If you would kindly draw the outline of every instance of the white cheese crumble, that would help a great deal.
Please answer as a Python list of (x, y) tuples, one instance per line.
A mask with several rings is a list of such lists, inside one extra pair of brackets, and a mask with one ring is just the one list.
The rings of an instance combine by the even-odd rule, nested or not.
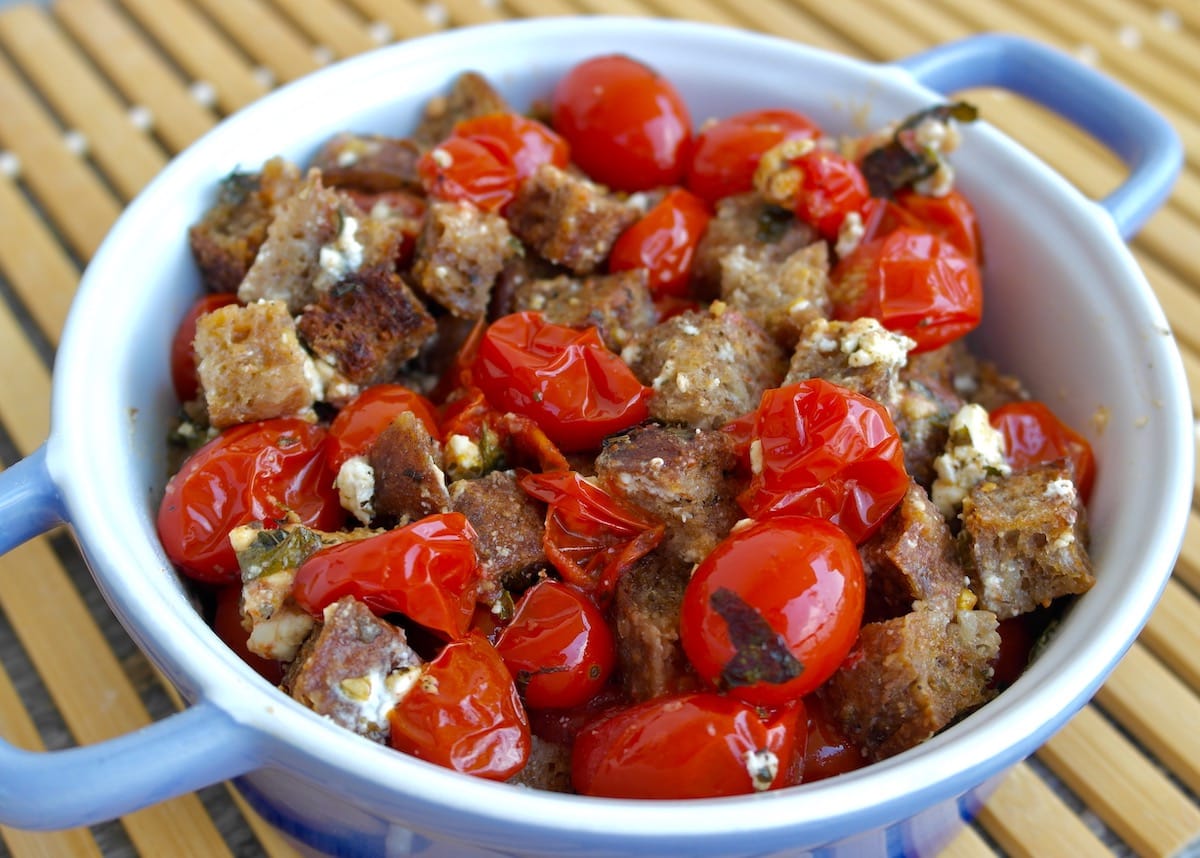
[(356, 723), (373, 731), (386, 729), (389, 725), (388, 714), (416, 684), (423, 672), (417, 667), (406, 667), (384, 674), (382, 670), (374, 670), (360, 677), (349, 677), (340, 681), (334, 688), (339, 697), (356, 709)]
[(964, 498), (971, 488), (988, 476), (1006, 476), (1012, 472), (1004, 459), (1004, 442), (1002, 434), (990, 425), (987, 410), (976, 404), (966, 404), (954, 415), (949, 424), (949, 436), (944, 453), (935, 459), (934, 466), (937, 476), (931, 487), (931, 498), (945, 517), (950, 518), (957, 514)]
[(866, 317), (853, 321), (845, 330), (841, 343), (841, 351), (847, 355), (847, 365), (856, 368), (874, 365), (879, 365), (885, 368), (902, 367), (906, 364), (908, 352), (917, 345), (915, 341), (901, 334), (889, 331), (873, 318)]
[(1044, 491), (1044, 496), (1051, 499), (1060, 499), (1073, 504), (1076, 494), (1076, 487), (1073, 481), (1068, 478), (1060, 478), (1050, 481), (1047, 485)]
[(375, 472), (365, 457), (360, 455), (352, 457), (342, 464), (335, 481), (341, 505), (357, 519), (364, 524), (369, 524), (374, 516), (373, 501), (375, 490)]
[(847, 214), (839, 227), (835, 248), (835, 252), (839, 257), (843, 258), (853, 252), (859, 245), (865, 233), (865, 227), (860, 213), (851, 211)]
[(334, 241), (321, 247), (319, 254), (320, 271), (314, 285), (319, 291), (326, 290), (360, 268), (363, 262), (363, 246), (356, 237), (359, 222), (354, 217), (343, 215), (341, 219), (341, 226), (338, 235)]
[(445, 461), (448, 469), (452, 471), (472, 471), (482, 468), (484, 464), (480, 447), (468, 437), (460, 434), (451, 434), (446, 442), (444, 451)]
[(779, 758), (769, 749), (748, 750), (744, 757), (747, 772), (750, 777), (753, 788), (757, 793), (769, 789), (779, 773)]
[(315, 621), (309, 613), (290, 602), (284, 602), (268, 617), (255, 622), (247, 641), (247, 650), (264, 658), (288, 662), (294, 659), (297, 652), (314, 627)]

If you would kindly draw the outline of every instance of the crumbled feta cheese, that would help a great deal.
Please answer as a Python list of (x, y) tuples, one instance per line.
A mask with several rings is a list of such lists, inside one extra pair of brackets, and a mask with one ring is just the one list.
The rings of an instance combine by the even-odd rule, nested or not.
[(322, 246), (319, 252), (320, 271), (313, 285), (320, 291), (326, 290), (360, 268), (363, 262), (364, 247), (356, 238), (358, 222), (354, 217), (343, 215), (338, 235), (332, 243)]
[(746, 752), (744, 758), (747, 772), (750, 777), (752, 785), (755, 791), (760, 792), (769, 789), (779, 772), (779, 759), (771, 750), (765, 749), (750, 750)]
[(954, 415), (949, 424), (949, 436), (944, 453), (935, 459), (934, 466), (937, 476), (931, 488), (931, 499), (948, 519), (958, 513), (964, 498), (971, 488), (988, 476), (1006, 476), (1012, 472), (1004, 459), (1004, 442), (1002, 434), (990, 425), (987, 410), (976, 404), (966, 404)]
[(857, 368), (878, 364), (884, 367), (902, 367), (906, 364), (908, 352), (917, 345), (915, 341), (901, 334), (889, 331), (873, 318), (865, 317), (852, 322), (845, 330), (841, 343), (841, 351), (847, 355), (847, 365)]
[(363, 524), (369, 524), (374, 516), (373, 501), (375, 490), (375, 472), (365, 457), (360, 455), (352, 457), (342, 464), (335, 481), (342, 507), (352, 514)]
[(437, 166), (443, 169), (449, 169), (454, 163), (453, 157), (449, 151), (441, 147), (435, 147), (430, 153), (431, 158)]
[(839, 228), (835, 246), (835, 251), (838, 256), (843, 258), (853, 252), (859, 245), (865, 233), (865, 228), (861, 215), (857, 212), (850, 212), (845, 217)]
[(482, 453), (478, 445), (468, 437), (460, 434), (451, 434), (446, 442), (444, 452), (446, 468), (454, 472), (466, 472), (481, 469), (484, 465)]
[(353, 706), (357, 711), (355, 720), (359, 725), (372, 731), (385, 729), (389, 724), (388, 715), (404, 696), (416, 685), (422, 674), (419, 667), (405, 667), (385, 674), (379, 669), (362, 676), (344, 678), (333, 688), (340, 698)]
[(294, 659), (297, 652), (314, 627), (315, 621), (309, 613), (290, 602), (285, 602), (268, 617), (261, 619), (254, 624), (247, 641), (247, 650), (264, 658), (288, 662)]
[(1068, 478), (1061, 478), (1049, 481), (1044, 492), (1044, 496), (1051, 499), (1061, 499), (1070, 503), (1074, 501), (1076, 494), (1076, 487), (1073, 481)]

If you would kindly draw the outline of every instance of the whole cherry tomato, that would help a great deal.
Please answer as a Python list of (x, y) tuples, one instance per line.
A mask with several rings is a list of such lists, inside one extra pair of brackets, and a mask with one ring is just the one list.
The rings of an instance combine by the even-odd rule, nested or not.
[(847, 320), (867, 316), (875, 318), (888, 329), (908, 336), (918, 343), (913, 352), (928, 351), (946, 344), (973, 330), (982, 319), (983, 303), (982, 281), (977, 265), (953, 245), (931, 233), (902, 227), (881, 238), (861, 244), (837, 264), (831, 274), (831, 292), (835, 318)]
[(546, 322), (538, 312), (522, 312), (503, 317), (492, 323), (482, 337), (472, 375), (492, 406), (501, 411), (512, 411), (532, 418), (564, 453), (595, 449), (606, 436), (642, 422), (648, 415), (648, 400), (652, 391), (640, 383), (626, 364), (605, 346), (594, 326), (580, 330)]
[(430, 515), (411, 524), (359, 540), (353, 540), (322, 549), (305, 561), (297, 570), (291, 594), (298, 605), (318, 617), (326, 606), (350, 595), (368, 605), (376, 614), (398, 613), (450, 639), (462, 638), (470, 629), (481, 572), (475, 547), (476, 533), (461, 512)]
[(1016, 470), (1065, 458), (1070, 459), (1074, 472), (1074, 479), (1081, 498), (1086, 502), (1090, 495), (1095, 475), (1095, 458), (1090, 444), (1084, 437), (1061, 421), (1047, 405), (1038, 401), (1017, 401), (998, 407), (990, 413), (990, 423), (1004, 436), (1006, 461)]
[(239, 566), (228, 536), (235, 527), (260, 521), (270, 526), (293, 515), (303, 524), (322, 530), (336, 530), (345, 520), (327, 461), (324, 429), (299, 419), (281, 418), (233, 426), (197, 450), (168, 482), (157, 514), (157, 529), (167, 555), (183, 573), (199, 581), (216, 584), (230, 583), (240, 579)]
[(518, 181), (531, 175), (542, 165), (548, 163), (565, 169), (570, 163), (570, 148), (564, 139), (539, 121), (512, 113), (493, 113), (482, 116), (470, 118), (457, 123), (453, 130), (453, 136), (471, 139), (490, 138), (498, 142), (507, 152), (514, 166)]
[(500, 211), (515, 195), (518, 182), (516, 168), (503, 145), (498, 141), (481, 138), (465, 138), (452, 136), (422, 155), (417, 164), (417, 170), (423, 186), (430, 196), (447, 201), (467, 201), (486, 211)]
[(847, 737), (830, 715), (821, 694), (806, 696), (805, 703), (808, 719), (808, 728), (803, 767), (803, 782), (808, 783), (861, 768), (866, 765), (867, 759), (858, 746)]
[(601, 717), (582, 729), (574, 744), (572, 760), (572, 781), (576, 790), (583, 795), (647, 799), (677, 799), (727, 796), (783, 787), (796, 783), (796, 750), (803, 747), (805, 727), (804, 706), (797, 702), (765, 720), (754, 707), (722, 695), (702, 692), (656, 698)]
[(434, 439), (440, 439), (439, 425), (432, 404), (422, 395), (400, 384), (377, 384), (364, 389), (336, 415), (329, 428), (330, 465), (335, 472), (350, 458), (367, 453), (374, 442), (399, 414), (407, 411), (414, 412)]
[(281, 682), (283, 673), (280, 662), (262, 657), (250, 651), (246, 645), (250, 635), (241, 623), (240, 603), (242, 588), (240, 582), (222, 587), (217, 591), (212, 624), (213, 629), (223, 642), (260, 675), (274, 686)]
[(649, 288), (656, 298), (667, 296), (684, 297), (688, 291), (689, 280), (697, 246), (707, 227), (711, 214), (703, 200), (686, 190), (677, 188), (670, 191), (640, 219), (622, 233), (613, 246), (609, 258), (609, 271), (622, 271), (645, 267), (649, 276)]
[(840, 526), (857, 544), (872, 534), (903, 497), (909, 487), (901, 439), (885, 408), (875, 401), (822, 379), (809, 379), (764, 393), (758, 409), (724, 426), (751, 459), (751, 482), (737, 500), (750, 517), (759, 518), (781, 514), (809, 515), (824, 518)]
[(681, 608), (680, 641), (691, 664), (705, 681), (737, 698), (756, 705), (781, 705), (811, 693), (835, 672), (857, 638), (864, 610), (865, 582), (859, 551), (842, 530), (824, 519), (796, 516), (778, 516), (734, 531), (699, 564), (688, 583)]
[(795, 212), (798, 217), (812, 225), (826, 240), (835, 241), (844, 220), (851, 213), (860, 213), (869, 198), (868, 186), (860, 170), (853, 162), (830, 150), (814, 149), (792, 161), (792, 165), (800, 171), (800, 181), (796, 193)]
[(514, 616), (496, 640), (496, 648), (516, 680), (526, 704), (532, 708), (565, 708), (581, 705), (596, 695), (605, 685), (616, 661), (614, 637), (602, 613), (586, 594), (571, 585), (551, 580), (543, 580), (524, 593), (516, 604)]
[(664, 525), (640, 510), (618, 500), (572, 471), (523, 474), (518, 480), (524, 492), (548, 505), (543, 545), (547, 556), (563, 578), (586, 591), (603, 605), (612, 595), (619, 575), (661, 542), (665, 531)]
[(705, 126), (697, 136), (689, 166), (686, 182), (688, 189), (709, 203), (714, 204), (721, 198), (752, 190), (754, 175), (762, 154), (785, 140), (814, 138), (820, 135), (820, 129), (812, 120), (800, 113), (784, 109), (761, 109), (740, 113)]
[(556, 85), (552, 97), (552, 127), (568, 141), (574, 162), (596, 181), (620, 191), (637, 191), (681, 183), (688, 163), (691, 144), (691, 120), (685, 102), (672, 84), (652, 69), (624, 55), (607, 55), (586, 60), (569, 70)]
[(436, 658), (423, 668), (422, 676), (390, 713), (390, 745), (398, 750), (460, 772), (489, 779), (504, 780), (519, 771), (527, 762), (531, 745), (528, 721), (512, 678), (493, 646), (481, 634), (473, 633), (459, 641), (448, 644)]
[(211, 293), (203, 296), (190, 307), (177, 329), (171, 345), (171, 374), (174, 389), (180, 402), (188, 402), (196, 398), (200, 391), (196, 368), (194, 344), (198, 318), (220, 307), (235, 303), (238, 301), (236, 293)]
[(957, 248), (961, 253), (981, 265), (983, 258), (982, 235), (975, 210), (967, 198), (955, 188), (941, 197), (920, 194), (910, 189), (901, 189), (892, 200), (877, 198), (870, 200), (864, 210), (864, 242), (880, 238), (901, 227), (933, 233)]

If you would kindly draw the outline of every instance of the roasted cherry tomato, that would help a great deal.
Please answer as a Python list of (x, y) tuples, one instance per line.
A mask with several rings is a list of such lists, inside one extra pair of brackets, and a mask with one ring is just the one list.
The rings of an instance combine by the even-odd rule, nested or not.
[(990, 684), (991, 688), (1004, 689), (1011, 685), (1024, 671), (1028, 665), (1035, 643), (1044, 623), (1038, 623), (1036, 614), (1024, 614), (1000, 620), (997, 630), (1000, 638), (1000, 645), (993, 663), (993, 674)]
[(529, 757), (531, 742), (528, 721), (512, 678), (493, 646), (481, 634), (473, 633), (459, 641), (448, 644), (432, 662), (422, 668), (422, 676), (389, 715), (391, 747), (411, 755), (463, 773), (501, 781), (523, 768)]
[(864, 243), (836, 265), (830, 277), (835, 318), (845, 320), (868, 316), (875, 318), (888, 329), (909, 336), (917, 343), (915, 352), (928, 351), (946, 344), (973, 330), (982, 319), (983, 303), (982, 281), (977, 265), (950, 243), (928, 232), (900, 228), (879, 239)]
[(765, 721), (752, 706), (725, 696), (702, 692), (656, 698), (601, 717), (584, 728), (575, 741), (572, 760), (572, 785), (583, 795), (647, 799), (677, 799), (728, 796), (788, 786), (796, 782), (795, 750), (803, 748), (805, 727), (804, 706), (797, 702)]
[(238, 301), (236, 293), (212, 293), (203, 296), (190, 307), (177, 329), (171, 345), (171, 376), (176, 395), (180, 402), (188, 402), (196, 398), (200, 392), (197, 374), (194, 345), (198, 318), (220, 307), (235, 303)]
[(696, 249), (711, 217), (708, 207), (700, 198), (684, 189), (677, 188), (670, 191), (640, 219), (621, 234), (613, 246), (608, 261), (610, 272), (645, 268), (648, 273), (650, 290), (655, 297), (672, 296), (681, 297), (686, 295)]
[(402, 385), (396, 384), (379, 384), (365, 388), (336, 415), (329, 428), (330, 463), (335, 473), (350, 458), (367, 453), (374, 442), (399, 414), (408, 411), (413, 412), (436, 440), (440, 438), (439, 426), (432, 404), (423, 396)]
[(814, 694), (805, 698), (808, 728), (803, 767), (803, 782), (808, 783), (861, 768), (867, 764), (867, 759), (857, 745), (847, 737), (830, 715), (821, 694)]
[(345, 520), (327, 461), (324, 429), (298, 419), (282, 418), (233, 426), (195, 452), (167, 484), (157, 517), (157, 531), (169, 558), (186, 575), (202, 582), (220, 584), (239, 580), (240, 574), (235, 553), (227, 536), (237, 526), (261, 521), (269, 527), (293, 515), (306, 526), (335, 531)]
[(544, 579), (525, 592), (516, 604), (514, 616), (496, 640), (496, 648), (516, 680), (526, 704), (532, 708), (565, 708), (581, 705), (596, 695), (605, 685), (616, 661), (615, 643), (612, 632), (596, 604), (580, 590), (568, 584)]
[(548, 557), (564, 579), (582, 588), (603, 604), (611, 596), (619, 575), (661, 542), (665, 526), (641, 510), (619, 501), (571, 470), (522, 475), (518, 482), (528, 494), (548, 505), (543, 544)]
[(814, 149), (791, 162), (800, 173), (799, 185), (796, 192), (795, 213), (801, 219), (812, 225), (826, 240), (835, 241), (846, 216), (852, 213), (861, 213), (869, 198), (868, 186), (860, 170), (853, 162), (830, 150)]
[(320, 550), (301, 565), (296, 572), (292, 595), (297, 604), (318, 617), (326, 606), (348, 595), (367, 604), (376, 614), (399, 613), (451, 640), (463, 637), (470, 628), (480, 577), (479, 562), (475, 547), (476, 533), (461, 512), (430, 515), (409, 525), (363, 539), (349, 541)]
[(691, 152), (691, 117), (682, 98), (673, 85), (650, 68), (624, 55), (607, 55), (586, 60), (570, 70), (558, 82), (552, 96), (552, 125), (568, 142), (574, 162), (594, 180), (618, 191), (637, 191), (681, 183)]
[(744, 112), (718, 121), (704, 127), (696, 139), (686, 179), (687, 188), (712, 205), (724, 197), (752, 190), (754, 175), (762, 154), (785, 140), (815, 138), (821, 134), (819, 127), (807, 117), (797, 112), (784, 109), (764, 109)]
[(260, 675), (274, 686), (281, 682), (283, 672), (280, 662), (262, 657), (250, 651), (247, 645), (249, 634), (241, 622), (240, 604), (242, 588), (240, 582), (219, 588), (216, 594), (216, 601), (212, 623), (213, 629), (223, 642)]
[(680, 641), (691, 664), (705, 681), (737, 698), (756, 705), (779, 705), (799, 698), (818, 688), (837, 669), (857, 638), (862, 619), (865, 596), (864, 574), (858, 551), (845, 532), (824, 519), (796, 516), (780, 516), (735, 530), (698, 565), (688, 583), (681, 608)]
[(594, 326), (580, 330), (549, 323), (537, 312), (523, 312), (505, 316), (492, 323), (483, 336), (473, 368), (473, 378), (496, 410), (517, 412), (533, 419), (563, 452), (594, 450), (607, 435), (640, 423), (649, 415), (647, 402), (652, 391), (641, 384), (622, 360), (605, 346)]
[(452, 136), (428, 151), (418, 161), (417, 170), (423, 186), (429, 195), (442, 200), (470, 202), (487, 211), (499, 211), (515, 196), (518, 181), (516, 168), (503, 145), (496, 141), (483, 138), (465, 138)]
[(951, 244), (978, 265), (982, 265), (983, 252), (981, 231), (974, 208), (966, 197), (955, 189), (942, 196), (920, 194), (910, 189), (903, 189), (891, 200), (879, 198), (872, 199), (864, 209), (864, 242), (880, 238), (901, 227), (933, 233)]
[(822, 379), (810, 379), (765, 392), (758, 409), (724, 426), (750, 458), (752, 475), (748, 488), (738, 498), (743, 509), (754, 519), (783, 513), (815, 516), (827, 519), (840, 526), (857, 544), (872, 534), (903, 497), (909, 486), (901, 439), (885, 408), (875, 401)]
[(1095, 460), (1091, 445), (1084, 437), (1061, 421), (1047, 405), (1038, 401), (1017, 401), (999, 407), (990, 412), (990, 422), (1004, 437), (1006, 461), (1016, 470), (1065, 458), (1070, 460), (1074, 471), (1074, 479), (1081, 498), (1086, 502), (1090, 496), (1095, 474)]
[(496, 141), (506, 150), (515, 169), (518, 181), (532, 175), (541, 165), (549, 163), (561, 168), (568, 167), (570, 160), (570, 148), (564, 139), (539, 121), (512, 113), (493, 113), (482, 116), (470, 118), (457, 123), (453, 130), (453, 136), (471, 139), (488, 138)]

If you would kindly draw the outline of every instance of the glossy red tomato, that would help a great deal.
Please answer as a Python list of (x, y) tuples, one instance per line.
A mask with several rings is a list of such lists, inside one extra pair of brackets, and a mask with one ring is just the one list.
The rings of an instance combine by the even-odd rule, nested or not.
[(857, 548), (842, 530), (824, 519), (796, 516), (778, 516), (735, 531), (715, 548), (695, 570), (686, 588), (681, 611), (680, 640), (691, 664), (705, 681), (750, 704), (783, 705), (815, 690), (838, 668), (858, 636), (863, 614), (865, 594), (864, 574)]
[(883, 237), (900, 227), (933, 233), (952, 245), (978, 265), (982, 265), (983, 253), (981, 229), (973, 206), (963, 194), (954, 188), (944, 196), (931, 196), (917, 193), (908, 188), (898, 191), (894, 199), (872, 199), (865, 208), (864, 221), (864, 242)]
[(847, 737), (830, 715), (821, 695), (816, 693), (805, 698), (808, 728), (803, 767), (803, 782), (808, 783), (861, 768), (867, 764), (867, 759), (858, 746)]
[(642, 422), (648, 415), (648, 400), (652, 391), (640, 383), (624, 361), (605, 346), (594, 326), (580, 330), (549, 323), (537, 312), (523, 312), (505, 316), (492, 323), (483, 336), (473, 368), (473, 379), (496, 410), (517, 412), (533, 419), (562, 451), (571, 452), (595, 449), (606, 436)]
[(408, 525), (359, 540), (354, 540), (322, 549), (305, 561), (296, 572), (292, 595), (298, 605), (318, 617), (326, 606), (349, 595), (367, 604), (376, 614), (398, 613), (450, 639), (462, 638), (470, 628), (481, 573), (475, 547), (476, 533), (461, 513), (434, 514)]
[(518, 181), (532, 175), (541, 165), (549, 163), (564, 169), (570, 164), (570, 148), (564, 139), (539, 121), (512, 113), (493, 113), (464, 120), (454, 125), (453, 136), (471, 139), (489, 138), (498, 142), (507, 152), (514, 166)]
[(672, 84), (652, 69), (624, 55), (607, 55), (586, 60), (572, 68), (558, 81), (552, 96), (552, 127), (568, 141), (574, 162), (596, 181), (620, 191), (635, 191), (682, 183), (691, 149), (691, 120), (685, 102)]
[(519, 482), (524, 492), (548, 505), (543, 545), (548, 557), (565, 580), (582, 588), (603, 605), (611, 597), (620, 574), (661, 542), (666, 528), (643, 511), (619, 501), (572, 470), (521, 475)]
[(171, 373), (174, 390), (180, 402), (188, 402), (196, 398), (200, 391), (196, 368), (194, 344), (198, 318), (222, 306), (237, 303), (237, 296), (233, 293), (212, 293), (203, 296), (190, 307), (177, 329), (171, 345)]
[(877, 402), (822, 379), (811, 379), (764, 392), (758, 409), (724, 426), (750, 458), (752, 474), (748, 488), (739, 496), (739, 503), (750, 517), (759, 518), (780, 514), (809, 515), (824, 518), (840, 526), (857, 544), (872, 534), (905, 494), (909, 485), (901, 439), (885, 408)]
[(914, 352), (933, 350), (966, 334), (979, 325), (983, 310), (982, 282), (977, 265), (950, 243), (928, 232), (900, 228), (879, 239), (864, 243), (836, 265), (831, 275), (831, 294), (834, 304), (834, 318), (847, 320), (867, 316), (875, 318), (888, 329), (908, 336), (918, 343)]
[(831, 150), (814, 149), (793, 161), (792, 165), (801, 172), (795, 203), (795, 212), (798, 217), (810, 224), (827, 240), (835, 241), (846, 216), (852, 213), (861, 213), (870, 196), (866, 181), (858, 167), (851, 161)]
[(250, 651), (247, 646), (249, 634), (241, 624), (240, 603), (242, 588), (240, 582), (219, 588), (217, 592), (212, 624), (213, 629), (223, 642), (260, 675), (274, 686), (281, 682), (283, 673), (280, 662), (262, 657)]
[(587, 595), (570, 584), (544, 579), (524, 593), (516, 604), (514, 616), (496, 640), (496, 648), (516, 680), (526, 704), (532, 708), (565, 708), (581, 705), (596, 695), (605, 685), (616, 661), (615, 640), (603, 614)]
[(1090, 444), (1084, 437), (1061, 421), (1047, 405), (1038, 401), (1019, 401), (1000, 406), (990, 413), (990, 422), (1004, 437), (1006, 461), (1016, 470), (1065, 458), (1070, 460), (1074, 471), (1074, 479), (1081, 498), (1086, 502), (1090, 496), (1095, 476), (1095, 458)]
[(440, 439), (439, 425), (432, 404), (422, 395), (402, 385), (396, 384), (379, 384), (365, 388), (336, 415), (329, 428), (330, 464), (335, 473), (349, 458), (366, 454), (379, 435), (403, 412), (414, 412), (434, 439)]
[(1000, 637), (1000, 645), (993, 663), (993, 675), (989, 685), (993, 688), (1003, 689), (1008, 687), (1022, 674), (1029, 663), (1033, 648), (1041, 630), (1033, 614), (1024, 614), (1000, 620), (997, 630)]
[(686, 190), (677, 188), (670, 191), (640, 219), (621, 234), (611, 250), (608, 265), (611, 272), (645, 268), (648, 272), (650, 289), (655, 298), (667, 296), (683, 297), (687, 294), (692, 265), (697, 247), (712, 215), (703, 200)]
[(506, 150), (498, 141), (476, 138), (450, 137), (422, 155), (417, 164), (417, 170), (423, 186), (429, 195), (442, 200), (471, 202), (485, 211), (500, 211), (515, 195), (518, 182), (516, 168)]
[(697, 137), (690, 162), (686, 182), (691, 191), (712, 205), (724, 197), (752, 190), (754, 175), (762, 154), (785, 140), (814, 138), (820, 135), (820, 129), (812, 120), (800, 113), (784, 109), (761, 109), (740, 113), (705, 126)]
[(185, 575), (206, 583), (222, 584), (240, 580), (240, 571), (227, 535), (237, 526), (263, 521), (268, 527), (293, 515), (303, 524), (322, 530), (335, 530), (345, 521), (326, 456), (324, 429), (299, 419), (283, 418), (233, 426), (195, 452), (168, 482), (157, 515), (157, 531), (169, 558)]
[(574, 742), (571, 779), (576, 790), (583, 795), (647, 799), (676, 799), (728, 796), (784, 787), (796, 783), (796, 750), (803, 747), (805, 729), (804, 706), (796, 702), (765, 721), (751, 705), (711, 692), (661, 697), (603, 716), (584, 728)]
[(463, 773), (501, 781), (520, 771), (528, 759), (531, 742), (528, 722), (511, 675), (491, 644), (481, 634), (473, 633), (459, 641), (448, 644), (436, 658), (423, 668), (423, 675), (390, 714), (390, 746), (408, 754)]

